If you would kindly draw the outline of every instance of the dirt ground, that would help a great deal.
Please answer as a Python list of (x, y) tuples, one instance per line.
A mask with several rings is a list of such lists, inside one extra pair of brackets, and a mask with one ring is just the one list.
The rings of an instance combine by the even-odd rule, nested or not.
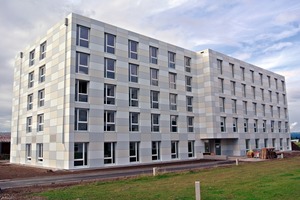
[[(44, 169), (34, 167), (30, 167), (22, 165), (11, 164), (7, 162), (0, 161), (0, 180), (11, 179), (25, 178), (45, 176), (61, 175), (75, 173), (88, 173), (97, 171), (97, 169), (93, 170), (79, 171), (69, 171), (61, 170), (55, 171)], [(7, 189), (3, 191), (0, 190), (0, 200), (4, 200), (19, 199), (21, 200), (26, 199), (33, 199), (35, 200), (46, 199), (42, 197), (34, 197), (30, 196), (30, 194), (49, 190), (67, 187), (71, 185), (79, 184), (79, 183), (71, 183), (73, 184), (67, 183), (69, 184), (59, 184), (43, 186), (38, 186), (38, 185), (31, 187), (18, 188), (14, 189)], [(294, 151), (292, 152), (284, 152), (284, 158), (288, 158), (298, 156), (300, 156), (300, 151)], [(81, 184), (86, 184), (89, 182), (80, 183)], [(102, 168), (98, 170), (103, 170)]]

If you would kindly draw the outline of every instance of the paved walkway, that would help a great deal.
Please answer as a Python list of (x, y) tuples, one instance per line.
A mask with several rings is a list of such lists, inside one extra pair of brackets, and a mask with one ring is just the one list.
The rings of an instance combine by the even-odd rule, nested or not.
[[(151, 175), (153, 172), (153, 167), (157, 167), (154, 165), (150, 165), (138, 166), (114, 168), (110, 170), (104, 169), (106, 170), (94, 170), (90, 172), (84, 170), (82, 173), (78, 173), (63, 175), (58, 175), (42, 177), (38, 177), (18, 179), (2, 180), (0, 182), (0, 188), (3, 189), (16, 188), (32, 186), (39, 185), (47, 185), (65, 183), (74, 183), (86, 181), (99, 180), (105, 180), (126, 177), (131, 177), (145, 174), (146, 175)], [(163, 166), (165, 165), (160, 165), (159, 170), (161, 172), (174, 172), (178, 171), (205, 168), (226, 165), (236, 163), (231, 160), (226, 160), (224, 161), (198, 162), (186, 163), (180, 164), (180, 163), (169, 165)]]

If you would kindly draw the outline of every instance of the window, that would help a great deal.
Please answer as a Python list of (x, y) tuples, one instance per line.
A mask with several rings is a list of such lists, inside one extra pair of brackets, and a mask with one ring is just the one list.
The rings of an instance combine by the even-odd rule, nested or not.
[(157, 60), (158, 48), (150, 46), (149, 49), (149, 55), (150, 63), (155, 64), (157, 64)]
[(278, 132), (281, 133), (281, 121), (278, 121)]
[(278, 118), (281, 118), (281, 108), (279, 107), (277, 107)]
[(253, 99), (257, 98), (256, 97), (256, 89), (253, 85), (252, 87), (252, 91)]
[(116, 61), (112, 59), (106, 58), (105, 59), (104, 68), (105, 66), (104, 73), (104, 77), (106, 78), (115, 79), (115, 67)]
[(266, 116), (266, 113), (265, 104), (262, 104), (262, 108), (263, 116)]
[(231, 95), (234, 95), (235, 97), (236, 93), (236, 83), (233, 81), (231, 81)]
[(158, 48), (151, 46), (149, 48), (149, 59), (150, 63), (155, 64), (159, 63), (158, 62)]
[(290, 139), (288, 138), (286, 138), (287, 148), (285, 149), (289, 150), (290, 148)]
[(270, 105), (270, 113), (272, 118), (274, 115), (273, 111), (273, 107), (274, 106)]
[(160, 160), (160, 142), (158, 141), (153, 141), (152, 144), (152, 160)]
[(31, 117), (27, 117), (26, 122), (26, 131), (28, 132), (32, 132), (32, 117), (30, 116)]
[(285, 119), (289, 118), (288, 117), (287, 112), (287, 108), (284, 108), (284, 111)]
[(188, 141), (188, 157), (191, 157), (189, 158), (194, 157), (195, 157), (195, 152), (194, 148), (195, 150), (194, 145), (194, 141)]
[(254, 127), (254, 132), (257, 132), (258, 128), (258, 120), (256, 119), (254, 119), (254, 125), (253, 129)]
[(40, 60), (44, 59), (46, 56), (46, 41), (40, 45)]
[(185, 71), (187, 72), (191, 72), (191, 58), (190, 57), (186, 57), (185, 55), (184, 59), (185, 65)]
[(263, 125), (262, 123), (263, 128), (263, 132), (266, 132), (266, 120), (263, 120)]
[(278, 82), (277, 78), (274, 78), (275, 83), (275, 87), (277, 91), (278, 89)]
[(263, 74), (259, 73), (260, 79), (260, 83), (262, 87), (263, 85)]
[(245, 68), (244, 67), (240, 67), (241, 71), (241, 76), (243, 81), (245, 81)]
[(267, 148), (268, 146), (268, 139), (264, 139), (264, 147)]
[(261, 97), (264, 102), (264, 89), (261, 89)]
[(39, 82), (41, 83), (45, 81), (45, 66), (41, 66), (39, 69)]
[(188, 92), (192, 92), (192, 77), (188, 76), (186, 76), (186, 91)]
[(194, 132), (194, 117), (188, 116), (187, 119), (187, 132)]
[(251, 76), (251, 80), (253, 84), (254, 82), (254, 71), (252, 70), (250, 70)]
[(175, 69), (175, 53), (173, 52), (168, 52), (168, 64), (169, 68), (171, 68)]
[(284, 139), (280, 138), (280, 143), (279, 141), (280, 145), (280, 150), (283, 150), (283, 140)]
[(169, 73), (169, 87), (172, 89), (176, 89), (176, 74), (174, 73)]
[(26, 160), (29, 161), (31, 160), (32, 151), (31, 150), (31, 144), (26, 144)]
[(44, 114), (39, 114), (37, 117), (37, 131), (39, 132), (44, 131)]
[(109, 84), (104, 84), (104, 104), (109, 105), (115, 105), (115, 87), (117, 86)]
[(129, 115), (129, 131), (134, 132), (135, 132), (139, 131), (139, 113), (134, 112), (130, 112)]
[(234, 99), (232, 99), (232, 113), (235, 114), (237, 113), (237, 107), (236, 100)]
[(83, 26), (77, 25), (77, 31), (76, 35), (77, 35), (76, 45), (89, 48), (89, 28)]
[(193, 97), (189, 96), (187, 96), (186, 98), (187, 108), (188, 113), (189, 112), (193, 112)]
[(253, 111), (255, 116), (257, 116), (257, 104), (256, 103), (252, 103), (253, 105)]
[(283, 102), (284, 105), (286, 105), (286, 98), (285, 94), (282, 94)]
[(138, 107), (139, 103), (138, 97), (139, 91), (139, 89), (137, 88), (129, 88), (129, 106), (136, 107)]
[(288, 133), (289, 127), (288, 122), (285, 122), (285, 133)]
[(244, 84), (242, 84), (242, 91), (243, 97), (246, 97), (246, 85)]
[(129, 64), (129, 82), (133, 82), (138, 83), (138, 65), (133, 64)]
[(137, 61), (138, 57), (138, 42), (130, 40), (128, 42), (128, 57), (132, 59), (136, 59)]
[(43, 160), (43, 144), (41, 143), (37, 143), (37, 160), (38, 162), (42, 162)]
[(259, 139), (255, 139), (255, 148), (258, 149), (259, 149)]
[(80, 131), (87, 131), (88, 129), (88, 109), (76, 108), (75, 109), (75, 130)]
[(29, 66), (30, 66), (34, 65), (35, 55), (35, 50), (32, 50), (29, 54)]
[(285, 92), (285, 81), (282, 80), (281, 82), (282, 86), (282, 92)]
[(234, 64), (230, 63), (229, 64), (229, 65), (231, 69), (232, 78), (234, 78), (235, 74)]
[(28, 88), (32, 88), (34, 84), (34, 72), (30, 72), (32, 73), (29, 73), (28, 78)]
[(104, 113), (104, 131), (110, 132), (111, 131), (115, 131), (115, 113), (117, 112), (109, 110), (105, 110)]
[(276, 92), (276, 96), (277, 104), (279, 104), (279, 94), (280, 93)]
[(170, 110), (177, 110), (177, 95), (175, 94), (169, 94), (169, 98)]
[(274, 122), (275, 121), (271, 120), (271, 131), (273, 134), (274, 130)]
[(104, 51), (108, 53), (115, 54), (115, 44), (116, 36), (108, 33), (105, 33), (105, 44)]
[(129, 158), (130, 162), (138, 162), (139, 160), (139, 142), (130, 142), (129, 145)]
[(174, 115), (171, 115), (170, 118), (170, 131), (173, 132), (177, 132), (177, 126), (178, 126), (177, 122), (178, 116)]
[(248, 119), (244, 119), (244, 131), (245, 133), (248, 132)]
[(157, 91), (152, 91), (151, 89), (150, 94), (151, 109), (152, 108), (159, 109), (159, 92)]
[(33, 107), (33, 94), (29, 94), (27, 98), (27, 110), (31, 110)]
[(78, 52), (76, 54), (76, 71), (77, 73), (88, 74), (89, 68), (89, 54)]
[(267, 76), (268, 80), (268, 86), (270, 89), (271, 85), (271, 81), (270, 76)]
[(218, 78), (219, 84), (219, 91), (220, 93), (224, 93), (224, 80), (220, 78)]
[(74, 143), (74, 166), (87, 166), (88, 162), (87, 163), (88, 159), (88, 143)]
[(38, 93), (38, 106), (40, 107), (44, 106), (44, 103), (45, 99), (44, 101), (45, 97), (45, 90), (43, 89), (41, 90), (39, 90)]
[(150, 68), (150, 85), (157, 86), (158, 86), (159, 81), (159, 77), (158, 76), (159, 70), (157, 69)]
[(104, 145), (104, 164), (114, 164), (115, 162), (115, 147), (116, 143), (114, 142), (105, 142)]
[(246, 139), (245, 141), (246, 151), (247, 153), (250, 149), (250, 139)]
[(151, 132), (159, 132), (160, 130), (160, 122), (159, 124), (160, 120), (160, 115), (158, 114), (151, 114)]
[(226, 117), (220, 117), (220, 124), (221, 132), (226, 132)]
[(219, 97), (219, 102), (220, 106), (219, 104), (220, 108), (220, 112), (225, 112), (225, 98), (223, 97)]
[(174, 159), (178, 158), (178, 143), (180, 142), (176, 141), (171, 141), (171, 158)]
[(88, 102), (88, 81), (80, 80), (76, 80), (75, 87), (75, 101), (84, 102)]
[(238, 118), (233, 118), (233, 132), (237, 132), (238, 130)]
[(243, 101), (243, 110), (245, 115), (247, 115), (248, 114), (247, 109), (247, 102), (245, 101)]
[(219, 74), (223, 74), (223, 71), (222, 60), (217, 59), (217, 66)]

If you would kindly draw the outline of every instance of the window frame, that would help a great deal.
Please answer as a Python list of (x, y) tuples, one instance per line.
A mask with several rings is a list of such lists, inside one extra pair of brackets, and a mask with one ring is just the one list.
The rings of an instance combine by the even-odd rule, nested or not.
[(116, 151), (115, 153), (116, 142), (104, 142), (103, 147), (103, 153), (104, 165), (115, 164), (115, 157)]
[(139, 107), (139, 88), (129, 87), (129, 106), (132, 107)]
[(192, 77), (190, 76), (185, 76), (186, 90), (188, 92), (192, 92)]
[(159, 86), (159, 70), (154, 68), (150, 68), (150, 85), (155, 86)]
[(195, 156), (195, 141), (193, 140), (189, 140), (188, 143), (188, 157), (190, 158), (194, 158)]
[(28, 95), (27, 98), (27, 110), (32, 110), (33, 108), (33, 93), (32, 93)]
[[(160, 114), (157, 114), (151, 113), (151, 132), (160, 132)], [(155, 123), (156, 122), (158, 123)]]
[(43, 107), (45, 104), (45, 89), (42, 89), (38, 91), (38, 107)]
[[(89, 48), (90, 33), (90, 29), (91, 28), (87, 27), (81, 25), (77, 25), (76, 34), (76, 44), (77, 46)], [(83, 33), (82, 31), (87, 31), (87, 39), (86, 37), (82, 37)]]
[[(104, 110), (104, 132), (115, 132), (116, 130), (116, 111), (112, 110)], [(111, 116), (113, 117), (110, 117)]]
[(178, 147), (179, 141), (171, 141), (171, 159), (178, 159), (179, 157), (179, 148)]
[(37, 132), (43, 132), (44, 130), (44, 114), (38, 114), (37, 117)]
[(233, 120), (233, 132), (238, 132), (238, 118), (234, 117)]
[(249, 128), (248, 123), (248, 119), (246, 118), (244, 118), (244, 132), (247, 133), (248, 133), (248, 126)]
[(25, 151), (26, 157), (26, 161), (31, 161), (32, 157), (32, 153), (31, 144), (27, 143), (26, 142)]
[[(138, 46), (139, 42), (131, 40), (128, 40), (128, 56), (131, 60), (132, 59), (138, 60)], [(137, 46), (134, 46), (135, 45)]]
[[(151, 108), (155, 109), (159, 109), (159, 96), (160, 92), (158, 91), (151, 90), (150, 93), (150, 98)], [(158, 101), (154, 100), (156, 96), (157, 94), (157, 100)]]
[(29, 66), (33, 66), (35, 62), (35, 49), (29, 52)]
[(177, 109), (177, 94), (171, 93), (169, 93), (169, 109), (172, 110), (176, 111)]
[(130, 163), (135, 162), (139, 162), (139, 145), (140, 147), (139, 143), (141, 142), (135, 142), (131, 141), (133, 142), (129, 142), (129, 159)]
[[(89, 75), (87, 74), (89, 74), (89, 67), (90, 59), (90, 55), (86, 53), (80, 52), (77, 51), (76, 54), (76, 73), (83, 74)], [(86, 60), (86, 63), (81, 63), (81, 61), (83, 61)], [(87, 56), (84, 58), (80, 57), (82, 56)]]
[(226, 117), (222, 116), (220, 118), (220, 130), (222, 133), (226, 132)]
[(191, 58), (186, 56), (184, 56), (185, 71), (186, 72), (190, 73), (191, 71)]
[[(75, 101), (80, 102), (89, 102), (89, 81), (77, 79), (75, 81)], [(85, 88), (86, 92), (84, 94), (84, 90)], [(85, 87), (84, 89), (84, 85), (85, 83)]]
[[(104, 42), (104, 52), (106, 53), (115, 54), (116, 44), (116, 35), (111, 34), (109, 33), (105, 33)], [(109, 44), (112, 42), (108, 40), (111, 39), (112, 39), (113, 44)]]
[(223, 61), (219, 59), (217, 59), (217, 66), (218, 72), (221, 76), (223, 73)]
[(149, 46), (149, 62), (153, 64), (158, 64), (158, 49), (157, 47)]
[[(116, 105), (116, 85), (110, 84), (106, 84), (105, 82), (104, 87), (104, 104), (107, 105)], [(113, 96), (111, 96), (111, 91), (113, 91)], [(113, 103), (110, 103), (111, 102)]]
[(178, 74), (169, 72), (169, 88), (172, 89), (176, 89), (176, 83), (177, 75)]
[[(88, 149), (89, 143), (85, 142), (75, 142), (74, 145), (74, 161), (73, 163), (74, 167), (83, 167), (88, 166)], [(82, 151), (80, 152), (76, 150), (76, 145), (82, 145), (82, 147), (81, 148), (77, 147), (79, 151), (81, 149)], [(77, 158), (76, 153), (79, 153), (81, 157)]]
[(45, 58), (46, 58), (46, 52), (47, 42), (46, 41), (41, 44), (40, 45), (40, 60), (41, 60)]
[(175, 69), (176, 67), (176, 53), (174, 52), (168, 51), (168, 68)]
[(29, 73), (28, 76), (28, 88), (32, 88), (34, 85), (34, 71), (33, 71)]
[(39, 162), (43, 162), (43, 143), (38, 143), (36, 144), (37, 148), (37, 161)]
[[(139, 117), (140, 113), (136, 112), (129, 112), (129, 131), (132, 132), (139, 132), (139, 122), (140, 120), (139, 121), (140, 115)], [(132, 119), (137, 118), (134, 120)]]
[(32, 131), (32, 116), (28, 116), (26, 119), (26, 131), (27, 133), (31, 133)]
[[(85, 131), (85, 132), (89, 130), (89, 109), (81, 108), (75, 108), (75, 123), (74, 123), (75, 125), (74, 130), (77, 131)], [(80, 120), (80, 111), (85, 112), (85, 115), (86, 121), (82, 120)], [(83, 125), (87, 126), (85, 127), (87, 128), (81, 129), (83, 128), (79, 127)]]
[(128, 73), (129, 77), (128, 78), (129, 82), (138, 83), (139, 79), (138, 81), (139, 78), (138, 75), (139, 77), (139, 65), (134, 64), (130, 63), (129, 64)]
[(194, 132), (194, 117), (192, 116), (187, 116), (187, 132), (191, 133)]
[[(175, 133), (178, 132), (178, 116), (176, 115), (170, 115), (170, 131), (171, 133)], [(172, 120), (173, 117), (174, 120)], [(174, 124), (172, 123), (175, 122)]]
[[(104, 77), (110, 79), (115, 79), (116, 67), (116, 60), (109, 58), (104, 58)], [(111, 69), (112, 68), (114, 69)]]
[(193, 112), (193, 96), (186, 96), (186, 107), (188, 108), (186, 108), (188, 112)]
[(45, 82), (45, 74), (46, 70), (45, 65), (44, 65), (40, 67), (39, 70), (39, 83), (41, 83)]
[(152, 153), (152, 161), (155, 161), (160, 160), (160, 143), (162, 142), (158, 141), (152, 141), (151, 151)]

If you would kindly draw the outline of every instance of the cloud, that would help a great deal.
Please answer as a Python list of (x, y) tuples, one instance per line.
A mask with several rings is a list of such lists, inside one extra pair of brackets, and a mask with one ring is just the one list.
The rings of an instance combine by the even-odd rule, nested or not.
[(299, 123), (297, 122), (292, 122), (294, 123), (290, 124), (290, 128), (291, 132), (293, 128), (294, 130), (294, 127)]

